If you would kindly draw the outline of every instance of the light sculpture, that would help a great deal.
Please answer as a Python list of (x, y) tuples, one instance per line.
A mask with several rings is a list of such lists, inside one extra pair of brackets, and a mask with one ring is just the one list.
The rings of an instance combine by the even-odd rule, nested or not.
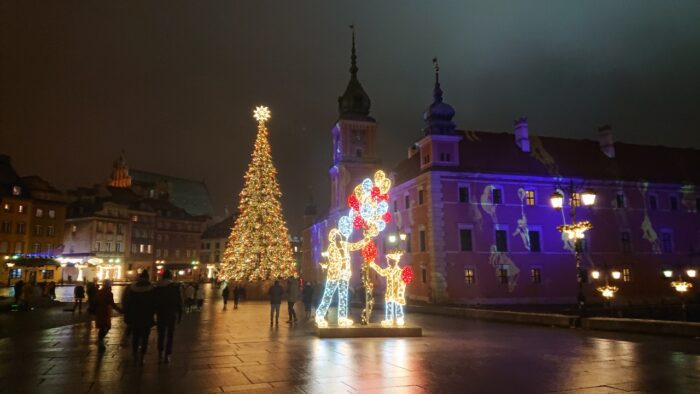
[(385, 295), (385, 319), (381, 322), (382, 326), (390, 326), (395, 324), (402, 327), (405, 323), (403, 308), (405, 304), (405, 293), (406, 285), (412, 281), (413, 275), (411, 268), (407, 266), (402, 268), (398, 265), (404, 252), (396, 250), (386, 254), (387, 263), (387, 267), (383, 268), (371, 261), (370, 267), (374, 269), (379, 275), (385, 277), (387, 281)]
[[(373, 263), (376, 258), (377, 250), (376, 245), (372, 239), (386, 228), (386, 223), (391, 220), (391, 215), (388, 211), (388, 192), (391, 186), (391, 182), (382, 171), (377, 171), (374, 175), (373, 179), (367, 178), (357, 185), (347, 201), (350, 208), (348, 214), (339, 218), (337, 227), (330, 230), (328, 237), (329, 244), (327, 250), (321, 254), (327, 260), (321, 263), (322, 268), (327, 269), (327, 277), (323, 295), (316, 316), (316, 323), (318, 327), (327, 327), (326, 314), (336, 291), (338, 292), (338, 325), (343, 326), (350, 326), (354, 322), (347, 317), (348, 310), (347, 301), (348, 283), (351, 276), (350, 252), (360, 250), (364, 261), (362, 268), (362, 279), (365, 290), (365, 307), (362, 314), (362, 324), (368, 324), (373, 305), (373, 285), (369, 277), (368, 263)], [(362, 237), (359, 241), (353, 242), (348, 241), (355, 229), (362, 230)]]

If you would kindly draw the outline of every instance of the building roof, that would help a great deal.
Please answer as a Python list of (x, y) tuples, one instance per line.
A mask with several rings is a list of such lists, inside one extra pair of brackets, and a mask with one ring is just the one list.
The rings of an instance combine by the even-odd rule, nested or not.
[(182, 208), (190, 214), (198, 216), (200, 215), (213, 216), (213, 209), (209, 194), (208, 189), (204, 181), (197, 181), (140, 170), (132, 169), (128, 172), (132, 178), (134, 183), (143, 184), (153, 184), (164, 183), (167, 187), (170, 200), (177, 206)]
[(598, 141), (555, 137), (541, 137), (530, 134), (530, 152), (524, 152), (516, 145), (513, 133), (499, 133), (478, 131), (460, 132), (464, 137), (459, 144), (460, 165), (456, 167), (434, 166), (421, 171), (419, 153), (400, 162), (394, 169), (397, 185), (429, 170), (541, 176), (564, 177), (605, 180), (647, 181), (654, 183), (689, 183), (700, 184), (700, 150), (688, 148), (643, 145), (615, 142), (615, 158), (609, 158), (602, 152)]
[(236, 214), (233, 214), (218, 222), (213, 224), (206, 229), (203, 233), (201, 237), (203, 239), (215, 239), (228, 238), (235, 223), (237, 216)]

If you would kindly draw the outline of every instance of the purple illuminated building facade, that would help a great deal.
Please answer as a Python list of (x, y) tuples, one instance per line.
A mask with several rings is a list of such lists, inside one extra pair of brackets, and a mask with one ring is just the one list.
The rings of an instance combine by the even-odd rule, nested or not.
[[(568, 214), (571, 203), (576, 205), (576, 221), (589, 220), (593, 226), (579, 246), (584, 292), (590, 302), (601, 301), (595, 288), (604, 284), (605, 272), (619, 271), (619, 279), (608, 278), (619, 290), (615, 298), (632, 302), (654, 302), (676, 295), (661, 272), (667, 268), (700, 268), (700, 156), (699, 150), (639, 145), (615, 142), (610, 126), (599, 128), (597, 141), (538, 136), (530, 132), (527, 119), (517, 119), (512, 132), (460, 131), (452, 121), (455, 110), (444, 102), (437, 72), (432, 105), (426, 110), (424, 136), (408, 149), (408, 157), (389, 172), (393, 182), (389, 203), (394, 219), (378, 241), (379, 257), (391, 246), (390, 234), (407, 234), (402, 244), (407, 252), (401, 262), (412, 266), (416, 278), (407, 289), (408, 299), (438, 303), (483, 304), (548, 303), (573, 303), (578, 293), (574, 246), (556, 227), (571, 220)], [(345, 200), (354, 185), (381, 167), (374, 153), (376, 123), (369, 115), (369, 96), (358, 101), (366, 107), (343, 106), (347, 94), (340, 97), (340, 117), (334, 128), (334, 161), (330, 171), (332, 198), (328, 214), (317, 215), (315, 209), (307, 208), (301, 271), (307, 280), (322, 281), (324, 275), (318, 264), (327, 245), (326, 235), (346, 208)], [(566, 193), (570, 185), (593, 190), (598, 196), (593, 207), (582, 206), (580, 193)], [(552, 209), (549, 198), (557, 189), (565, 193), (563, 211)], [(354, 255), (352, 285), (359, 286), (361, 257)], [(357, 81), (353, 46), (352, 77), (348, 89)], [(375, 280), (377, 294), (382, 294), (382, 280)], [(594, 269), (602, 273), (597, 280), (590, 276)], [(363, 157), (366, 150), (373, 154)]]

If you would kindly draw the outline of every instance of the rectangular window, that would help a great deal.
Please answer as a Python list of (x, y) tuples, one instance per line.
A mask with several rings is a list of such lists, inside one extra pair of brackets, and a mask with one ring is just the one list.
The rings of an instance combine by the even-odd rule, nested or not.
[(165, 258), (169, 257), (169, 249), (164, 249), (163, 253), (163, 257)]
[(46, 235), (51, 237), (55, 236), (55, 227), (53, 225), (49, 225), (48, 227), (47, 225), (47, 233)]
[(507, 244), (507, 234), (506, 230), (497, 230), (495, 231), (496, 243), (496, 247), (498, 252), (506, 252), (508, 251)]
[(492, 203), (495, 204), (502, 204), (502, 189), (498, 188), (493, 188), (492, 191)]
[(8, 253), (9, 247), (9, 242), (7, 241), (3, 241), (1, 242), (0, 243), (0, 253)]
[(23, 253), (23, 242), (21, 241), (17, 241), (15, 244), (14, 252), (15, 254), (19, 254)]
[(25, 227), (25, 223), (17, 223), (16, 232), (16, 233), (20, 234), (24, 234), (26, 230)]
[(52, 280), (54, 277), (54, 270), (42, 270), (42, 278), (46, 280)]
[(677, 211), (678, 209), (678, 197), (676, 196), (671, 196), (670, 199), (670, 209), (673, 211)]
[(1, 231), (4, 233), (10, 233), (11, 231), (11, 223), (8, 221), (3, 221), (1, 227)]
[(419, 190), (418, 193), (418, 204), (421, 205), (424, 203), (424, 190)]
[(220, 242), (216, 242), (215, 245), (215, 249), (220, 249)]
[(18, 213), (25, 213), (26, 210), (24, 205), (20, 204), (19, 206), (18, 204)]
[(498, 270), (498, 279), (500, 284), (508, 284), (508, 269), (503, 266), (501, 266)]
[(178, 258), (180, 257), (180, 249), (175, 249), (175, 257)]
[(101, 243), (100, 241), (96, 241), (95, 245), (95, 249), (97, 252), (101, 251)]
[(104, 231), (104, 223), (100, 221), (97, 222), (96, 232), (101, 233), (105, 232)]
[(19, 186), (13, 186), (12, 189), (12, 195), (15, 196), (20, 196), (22, 191), (22, 188)]
[(617, 193), (616, 198), (616, 207), (619, 208), (625, 208), (626, 204), (625, 197), (623, 193)]
[(219, 254), (215, 254), (214, 256), (216, 264), (217, 263), (221, 262), (220, 261), (220, 256)]
[(541, 282), (541, 269), (539, 268), (532, 268), (531, 271), (531, 282), (534, 284), (540, 284)]
[(579, 193), (573, 193), (571, 197), (571, 203), (570, 201), (571, 206), (576, 207), (581, 206), (581, 194)]
[(625, 231), (620, 233), (621, 251), (627, 253), (631, 252), (631, 237), (629, 231)]
[(464, 270), (465, 283), (468, 284), (475, 284), (475, 270), (472, 268), (468, 268)]
[(406, 253), (412, 253), (412, 240), (411, 233), (406, 233)]
[(409, 209), (410, 207), (409, 195), (406, 195), (404, 199), (404, 201), (405, 209)]
[(76, 233), (77, 231), (77, 227), (76, 225), (72, 225), (71, 227), (71, 231), (72, 233)]
[(138, 250), (138, 245), (136, 243), (132, 243), (131, 246), (131, 253), (136, 254), (134, 253), (138, 253), (139, 249)]
[(104, 248), (107, 252), (111, 251), (111, 242), (105, 242), (104, 244)]
[(421, 273), (422, 283), (427, 283), (427, 271), (425, 267), (422, 267), (421, 269)]
[(393, 203), (393, 211), (396, 212), (398, 211), (397, 200), (394, 200)]
[(662, 251), (665, 253), (672, 253), (673, 251), (673, 244), (672, 233), (668, 231), (664, 231), (661, 235), (661, 241)]
[(191, 257), (191, 251), (188, 249), (185, 250), (186, 254), (185, 252), (187, 258)]
[(55, 210), (51, 209), (49, 210), (48, 211), (48, 217), (53, 219), (54, 217), (55, 219)]
[(533, 190), (526, 190), (525, 193), (525, 199), (526, 205), (530, 206), (534, 206), (536, 202), (535, 199), (535, 191)]
[(40, 225), (35, 225), (34, 228), (34, 235), (37, 236), (41, 236), (42, 234), (42, 226)]
[(121, 243), (117, 242), (115, 244), (115, 252), (121, 252)]
[(37, 254), (40, 252), (40, 244), (38, 243), (33, 243), (32, 246), (32, 253)]
[(470, 202), (469, 195), (469, 189), (470, 188), (462, 186), (464, 187), (459, 187), (459, 202), (462, 203), (468, 203)]
[(35, 212), (36, 216), (36, 217), (40, 218), (43, 217), (43, 209), (39, 208), (37, 208)]
[(622, 271), (622, 278), (624, 282), (629, 282), (631, 281), (630, 270), (629, 268), (624, 268)]
[(110, 234), (114, 232), (114, 223), (111, 222), (107, 222), (106, 225), (106, 233)]
[(161, 249), (156, 249), (156, 257), (159, 258), (161, 257)]
[(49, 243), (45, 245), (45, 250), (47, 254), (52, 255), (53, 253), (53, 244)]
[(124, 234), (124, 225), (122, 223), (118, 223), (117, 226), (117, 234), (122, 235)]
[(540, 235), (540, 231), (534, 230), (530, 230), (528, 231), (530, 243), (530, 251), (533, 252), (540, 252), (541, 250)]
[(147, 245), (147, 249), (146, 249), (148, 254), (152, 254), (152, 246), (153, 245), (149, 244)]
[(11, 210), (11, 205), (6, 203), (3, 206), (3, 211), (6, 212), (10, 212)]
[(20, 279), (22, 275), (22, 269), (12, 269), (10, 272), (10, 278), (13, 279)]
[(463, 251), (472, 251), (472, 230), (470, 229), (460, 229), (460, 250)]
[(419, 235), (419, 245), (421, 253), (426, 251), (426, 235), (425, 230), (420, 230)]
[(651, 210), (657, 210), (658, 207), (657, 198), (655, 195), (650, 195), (649, 198), (649, 206)]
[(139, 253), (145, 253), (146, 249), (146, 245), (143, 244), (139, 244)]

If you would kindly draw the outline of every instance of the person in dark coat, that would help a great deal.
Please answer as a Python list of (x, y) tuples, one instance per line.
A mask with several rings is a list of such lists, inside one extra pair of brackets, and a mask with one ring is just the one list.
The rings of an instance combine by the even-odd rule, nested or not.
[(121, 308), (115, 304), (111, 287), (111, 281), (105, 280), (102, 286), (95, 294), (93, 298), (93, 302), (96, 326), (98, 330), (98, 347), (102, 352), (105, 348), (104, 339), (111, 328), (111, 320), (112, 310), (115, 309), (121, 312)]
[(85, 297), (85, 290), (83, 286), (79, 284), (75, 286), (74, 291), (74, 306), (73, 311), (74, 313), (77, 308), (79, 314), (83, 313), (82, 312), (82, 307), (83, 301)]
[(224, 287), (221, 294), (223, 299), (224, 307), (224, 309), (226, 309), (229, 296), (229, 287), (228, 283), (224, 282)]
[(87, 286), (86, 291), (88, 307), (88, 313), (92, 314), (96, 314), (95, 307), (95, 297), (97, 293), (98, 289), (96, 280), (92, 280), (94, 281), (88, 283)]
[(311, 283), (307, 281), (304, 286), (302, 292), (302, 301), (304, 305), (305, 309), (305, 317), (307, 320), (311, 318), (311, 312), (313, 307), (314, 299), (313, 297), (314, 291), (313, 287)]
[(178, 323), (181, 319), (183, 311), (181, 287), (179, 283), (172, 281), (172, 272), (166, 269), (163, 273), (162, 278), (156, 285), (155, 290), (155, 299), (157, 322), (158, 342), (159, 360), (169, 363), (171, 358), (175, 326), (176, 320)]
[(234, 305), (234, 309), (238, 309), (238, 307), (239, 301), (242, 295), (242, 287), (238, 285), (236, 285), (233, 291), (233, 297)]
[(273, 317), (274, 319), (274, 323), (278, 326), (280, 307), (284, 293), (284, 290), (277, 279), (269, 290), (268, 294), (270, 299), (271, 308), (270, 315), (270, 326), (274, 325), (273, 324)]
[(128, 297), (126, 301), (127, 321), (132, 331), (132, 350), (135, 362), (143, 364), (145, 354), (148, 347), (148, 339), (151, 329), (154, 324), (155, 302), (153, 287), (150, 282), (148, 271), (144, 270), (139, 276), (137, 282), (131, 286)]
[(14, 300), (15, 304), (19, 304), (22, 295), (22, 291), (24, 286), (24, 282), (20, 279), (19, 281), (15, 283), (14, 288)]

